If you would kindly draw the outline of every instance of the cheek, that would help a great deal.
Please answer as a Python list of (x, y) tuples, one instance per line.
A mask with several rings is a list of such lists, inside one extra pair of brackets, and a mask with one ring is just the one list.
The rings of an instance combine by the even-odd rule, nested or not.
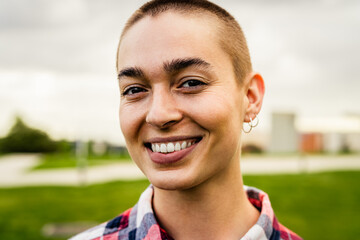
[(141, 108), (131, 106), (127, 105), (123, 104), (125, 105), (120, 105), (119, 113), (120, 127), (123, 134), (127, 143), (135, 140), (138, 133), (138, 128), (139, 130), (142, 120), (143, 116)]
[(225, 94), (221, 94), (221, 95), (213, 93), (214, 94), (208, 94), (204, 97), (195, 98), (187, 101), (182, 101), (184, 109), (188, 109), (187, 113), (191, 119), (205, 129), (216, 132), (218, 131), (222, 132), (224, 129), (233, 128), (237, 126), (242, 114), (241, 107), (241, 103), (237, 103), (237, 101), (232, 97), (226, 96)]

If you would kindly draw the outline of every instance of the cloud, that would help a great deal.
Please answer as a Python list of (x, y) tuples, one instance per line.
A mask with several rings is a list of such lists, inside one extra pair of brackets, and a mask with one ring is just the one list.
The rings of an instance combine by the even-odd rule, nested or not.
[[(0, 125), (4, 126), (9, 117), (5, 116), (18, 111), (23, 112), (32, 122), (40, 124), (60, 136), (62, 132), (66, 136), (77, 133), (78, 122), (84, 122), (85, 130), (92, 136), (117, 138), (119, 133), (116, 114), (117, 96), (115, 66), (115, 56), (118, 39), (126, 20), (145, 0), (127, 1), (109, 0), (105, 1), (89, 0), (67, 0), (63, 1), (51, 0), (2, 0), (0, 4), (0, 108), (5, 109), (0, 117)], [(288, 109), (295, 110), (305, 115), (338, 114), (345, 112), (360, 112), (360, 97), (358, 93), (360, 86), (359, 60), (360, 50), (360, 1), (317, 0), (295, 1), (282, 0), (270, 1), (265, 0), (239, 1), (215, 1), (227, 9), (238, 19), (244, 30), (247, 37), (255, 69), (264, 75), (267, 87), (264, 109), (264, 115), (270, 115), (271, 110)]]

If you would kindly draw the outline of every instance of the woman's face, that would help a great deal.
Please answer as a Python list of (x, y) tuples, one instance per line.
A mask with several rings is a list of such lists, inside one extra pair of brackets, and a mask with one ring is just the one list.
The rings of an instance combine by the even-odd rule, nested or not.
[(129, 152), (132, 158), (154, 186), (163, 189), (188, 189), (234, 171), (239, 171), (240, 142), (242, 125), (248, 102), (244, 89), (240, 86), (235, 78), (230, 58), (219, 46), (216, 33), (216, 20), (208, 20), (167, 12), (153, 18), (147, 17), (141, 20), (129, 29), (121, 43), (118, 56), (119, 82), (121, 97), (119, 114), (121, 128), (125, 138)]

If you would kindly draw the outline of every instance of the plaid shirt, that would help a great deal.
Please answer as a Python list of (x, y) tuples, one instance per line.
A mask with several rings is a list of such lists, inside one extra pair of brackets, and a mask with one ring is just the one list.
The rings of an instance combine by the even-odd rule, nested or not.
[[(156, 221), (152, 207), (153, 187), (149, 186), (141, 195), (138, 203), (133, 208), (129, 209), (120, 215), (109, 221), (88, 230), (73, 237), (69, 240), (156, 240), (173, 240), (173, 238), (166, 233)], [(255, 188), (244, 186), (248, 196), (249, 201), (260, 211), (260, 216), (257, 222), (240, 240), (302, 240), (299, 236), (280, 224), (277, 220), (275, 216), (269, 200), (268, 195), (264, 192)]]

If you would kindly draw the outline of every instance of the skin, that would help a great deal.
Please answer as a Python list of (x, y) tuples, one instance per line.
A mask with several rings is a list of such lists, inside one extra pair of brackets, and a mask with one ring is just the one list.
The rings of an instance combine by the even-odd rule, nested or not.
[[(130, 28), (120, 43), (118, 56), (119, 82), (121, 97), (119, 114), (121, 128), (126, 140), (127, 146), (132, 158), (154, 186), (154, 194), (153, 205), (157, 218), (162, 226), (176, 239), (239, 239), (256, 223), (259, 213), (249, 202), (244, 191), (240, 167), (241, 141), (242, 124), (260, 111), (264, 90), (263, 80), (258, 73), (249, 73), (242, 86), (236, 80), (229, 55), (222, 50), (218, 43), (216, 27), (219, 24), (215, 17), (206, 14), (207, 18), (183, 15), (169, 11), (154, 17), (145, 17)], [(201, 139), (186, 156), (179, 161), (172, 163), (160, 164), (152, 161), (146, 143), (170, 140), (174, 137), (184, 139)], [(174, 62), (187, 62), (196, 59), (197, 64), (181, 64), (180, 69), (173, 68)], [(169, 70), (163, 65), (173, 67)]]

